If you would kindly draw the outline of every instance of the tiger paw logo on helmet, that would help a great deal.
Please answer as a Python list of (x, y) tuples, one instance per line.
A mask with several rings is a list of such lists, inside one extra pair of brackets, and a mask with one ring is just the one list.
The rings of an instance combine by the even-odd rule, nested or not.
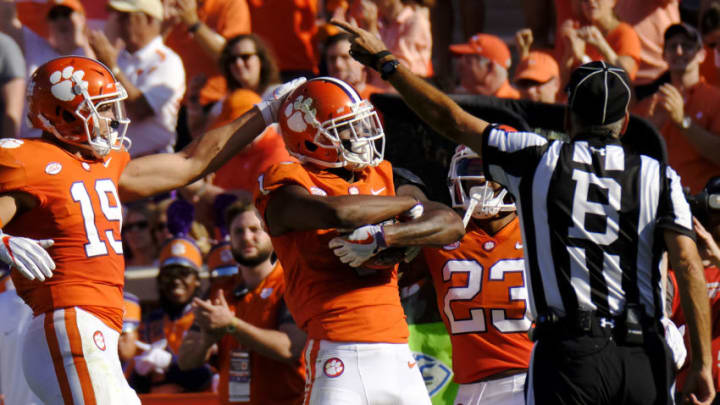
[[(88, 82), (82, 80), (86, 72), (77, 69), (77, 72), (73, 66), (67, 66), (62, 71), (55, 71), (50, 75), (49, 80), (52, 85), (51, 92), (57, 99), (64, 101), (69, 101), (75, 98), (83, 89), (87, 90), (88, 86)], [(76, 90), (74, 82), (79, 82), (80, 88)]]
[(285, 116), (288, 117), (287, 121), (287, 125), (289, 129), (295, 132), (302, 132), (307, 129), (308, 125), (317, 126), (317, 122), (316, 118), (317, 110), (312, 107), (315, 101), (311, 98), (305, 98), (301, 94), (294, 102), (288, 103), (284, 112)]

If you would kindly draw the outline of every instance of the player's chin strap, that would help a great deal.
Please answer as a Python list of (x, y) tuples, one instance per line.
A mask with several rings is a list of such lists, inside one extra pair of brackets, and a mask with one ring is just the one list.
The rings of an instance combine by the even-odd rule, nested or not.
[(465, 228), (466, 228), (473, 213), (475, 209), (479, 202), (479, 199), (475, 198), (476, 194), (472, 196), (470, 202), (466, 211), (463, 218), (463, 223)]

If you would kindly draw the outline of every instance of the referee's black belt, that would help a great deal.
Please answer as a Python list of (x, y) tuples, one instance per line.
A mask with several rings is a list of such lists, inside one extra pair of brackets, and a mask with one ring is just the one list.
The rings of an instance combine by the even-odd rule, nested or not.
[(543, 339), (554, 340), (559, 340), (575, 338), (583, 336), (611, 338), (622, 344), (635, 345), (643, 345), (644, 337), (649, 333), (658, 333), (662, 330), (657, 323), (647, 318), (641, 308), (631, 308), (626, 310), (620, 315), (612, 317), (600, 316), (594, 311), (588, 311), (578, 310), (572, 315), (560, 317), (552, 313), (548, 314), (541, 314), (537, 317), (535, 326), (530, 333), (531, 340), (536, 341)]

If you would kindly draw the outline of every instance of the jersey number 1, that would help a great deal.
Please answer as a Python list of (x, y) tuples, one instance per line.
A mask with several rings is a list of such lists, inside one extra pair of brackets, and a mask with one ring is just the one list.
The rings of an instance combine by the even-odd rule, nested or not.
[[(77, 182), (72, 185), (70, 190), (73, 200), (80, 204), (81, 211), (83, 218), (85, 230), (88, 241), (84, 246), (87, 257), (92, 257), (106, 255), (108, 251), (106, 244), (100, 238), (99, 232), (95, 223), (95, 214), (90, 195), (87, 190), (85, 184), (81, 182)], [(119, 203), (119, 197), (115, 185), (111, 179), (100, 179), (95, 182), (95, 191), (99, 200), (102, 214), (109, 221), (122, 221), (122, 209)], [(109, 244), (115, 253), (120, 255), (123, 254), (122, 244), (122, 240), (114, 240), (113, 229), (108, 229), (103, 231)], [(109, 195), (113, 196), (116, 205), (111, 205)]]

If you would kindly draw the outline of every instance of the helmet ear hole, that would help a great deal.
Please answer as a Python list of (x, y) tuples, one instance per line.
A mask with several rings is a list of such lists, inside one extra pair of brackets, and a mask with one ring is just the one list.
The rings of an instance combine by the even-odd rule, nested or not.
[(63, 121), (70, 123), (74, 122), (77, 118), (71, 113), (68, 111), (63, 109), (61, 114), (62, 116)]
[(317, 150), (318, 148), (319, 147), (315, 144), (306, 140), (305, 142), (304, 140), (305, 147), (308, 151), (313, 152)]

